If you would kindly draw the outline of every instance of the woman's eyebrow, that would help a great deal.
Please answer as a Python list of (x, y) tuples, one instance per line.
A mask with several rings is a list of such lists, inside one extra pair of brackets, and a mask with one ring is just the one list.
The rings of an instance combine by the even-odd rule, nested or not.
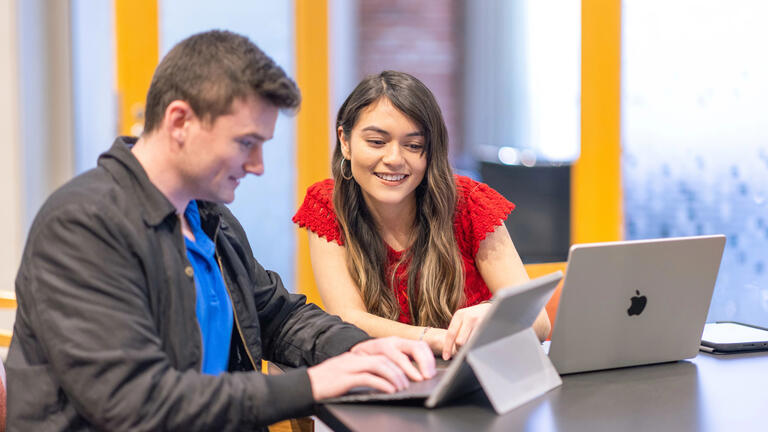
[(363, 127), (362, 132), (366, 132), (367, 131), (379, 133), (385, 135), (391, 135), (387, 131), (376, 126), (368, 126), (364, 128)]
[[(369, 131), (378, 133), (389, 136), (390, 134), (389, 132), (376, 126), (371, 125), (373, 126), (367, 126), (360, 131), (364, 132)], [(409, 137), (422, 137), (424, 136), (423, 132), (419, 131), (415, 131), (409, 133), (404, 136)]]

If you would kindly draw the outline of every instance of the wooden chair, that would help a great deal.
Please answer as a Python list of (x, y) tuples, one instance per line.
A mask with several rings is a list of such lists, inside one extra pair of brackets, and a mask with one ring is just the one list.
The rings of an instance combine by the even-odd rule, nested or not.
[[(13, 292), (5, 290), (0, 290), (0, 309), (16, 309), (17, 305), (15, 294)], [(6, 395), (5, 386), (0, 382), (0, 432), (4, 432), (6, 429), (5, 419), (6, 421)], [(10, 344), (12, 335), (12, 329), (0, 329), (0, 347), (8, 348)], [(0, 367), (2, 367), (2, 360), (0, 360)]]
[[(567, 262), (556, 262), (552, 263), (547, 263), (529, 264), (525, 265), (526, 270), (530, 278), (533, 279), (560, 270), (565, 274)], [(559, 304), (562, 288), (562, 280), (558, 285), (555, 291), (546, 306), (546, 310), (553, 328)], [(548, 337), (548, 339), (551, 338), (551, 331)]]
[[(310, 417), (304, 417), (302, 418), (289, 419), (270, 425), (268, 428), (270, 432), (314, 432), (314, 419)], [(262, 364), (262, 372), (271, 375), (279, 375), (285, 372), (277, 365), (271, 362), (263, 361)]]
[[(14, 292), (5, 290), (0, 290), (0, 309), (16, 309), (17, 305), (15, 294)], [(0, 347), (9, 347), (11, 341), (12, 333), (12, 329), (0, 329)]]

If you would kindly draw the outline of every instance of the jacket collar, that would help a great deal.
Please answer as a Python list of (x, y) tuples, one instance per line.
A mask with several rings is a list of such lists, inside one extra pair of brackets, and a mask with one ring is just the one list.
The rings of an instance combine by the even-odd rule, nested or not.
[(100, 155), (98, 159), (98, 166), (102, 167), (110, 173), (122, 187), (126, 188), (130, 187), (134, 189), (137, 195), (137, 205), (142, 206), (142, 212), (145, 223), (150, 226), (157, 226), (170, 216), (176, 214), (175, 207), (149, 179), (144, 169), (131, 151), (131, 147), (137, 142), (137, 138), (123, 136), (116, 138), (111, 148), (106, 152)]
[(216, 231), (218, 228), (227, 229), (227, 224), (223, 221), (222, 206), (211, 202), (205, 201), (197, 200), (198, 208), (201, 220), (201, 226), (203, 230), (211, 239), (215, 240), (216, 236)]

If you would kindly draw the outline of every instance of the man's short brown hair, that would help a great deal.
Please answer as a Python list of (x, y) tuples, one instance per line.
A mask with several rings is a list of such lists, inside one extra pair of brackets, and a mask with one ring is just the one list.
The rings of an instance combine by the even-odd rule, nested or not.
[(191, 36), (174, 46), (156, 68), (147, 96), (145, 114), (145, 132), (150, 133), (161, 124), (167, 107), (174, 100), (186, 101), (198, 117), (211, 124), (218, 117), (228, 113), (235, 99), (243, 99), (256, 94), (281, 109), (295, 110), (299, 107), (301, 100), (300, 92), (294, 81), (268, 56), (246, 37), (231, 32), (215, 30)]

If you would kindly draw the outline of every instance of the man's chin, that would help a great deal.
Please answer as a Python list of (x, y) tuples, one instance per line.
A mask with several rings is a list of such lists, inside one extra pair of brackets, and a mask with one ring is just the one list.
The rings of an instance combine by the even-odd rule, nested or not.
[(233, 192), (222, 194), (212, 195), (207, 197), (201, 198), (201, 200), (215, 203), (220, 204), (230, 204), (234, 201), (235, 195), (234, 190)]

